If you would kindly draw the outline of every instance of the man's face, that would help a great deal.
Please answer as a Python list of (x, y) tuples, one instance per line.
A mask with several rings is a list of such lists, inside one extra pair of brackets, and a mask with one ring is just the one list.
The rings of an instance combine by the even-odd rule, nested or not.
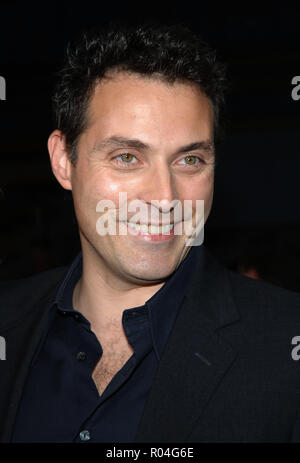
[[(194, 216), (196, 212), (196, 199), (204, 200), (205, 220), (210, 212), (213, 194), (214, 164), (213, 141), (213, 114), (211, 104), (207, 97), (194, 86), (180, 83), (170, 85), (155, 79), (146, 79), (137, 75), (120, 73), (97, 84), (89, 105), (87, 116), (88, 127), (80, 137), (77, 147), (78, 160), (76, 166), (71, 168), (71, 180), (75, 211), (78, 223), (83, 253), (97, 258), (107, 278), (112, 274), (123, 281), (142, 284), (150, 284), (165, 279), (174, 271), (186, 255), (190, 248), (185, 245), (186, 239), (183, 225), (181, 235), (172, 234), (162, 239), (162, 235), (131, 232), (126, 223), (119, 218), (123, 206), (119, 202), (119, 192), (127, 193), (127, 205), (133, 200), (139, 200), (149, 210), (148, 223), (151, 219), (151, 211), (156, 208), (159, 216), (158, 223), (164, 223), (168, 211), (171, 223), (174, 217), (168, 208), (152, 205), (164, 199), (166, 204), (178, 199), (183, 206), (185, 200), (192, 200)], [(102, 213), (95, 211), (100, 200), (111, 200), (116, 208), (117, 226), (127, 234), (107, 234), (103, 237), (97, 232), (96, 224)], [(127, 221), (136, 213), (127, 211)], [(182, 148), (200, 142), (199, 147)]]

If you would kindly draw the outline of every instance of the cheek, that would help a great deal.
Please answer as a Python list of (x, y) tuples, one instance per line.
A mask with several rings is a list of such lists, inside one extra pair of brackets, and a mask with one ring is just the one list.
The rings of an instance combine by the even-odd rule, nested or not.
[(72, 193), (74, 205), (74, 208), (78, 223), (80, 228), (84, 228), (89, 227), (92, 223), (96, 221), (97, 185), (94, 184), (94, 180), (86, 176), (74, 176), (72, 180)]
[(193, 184), (189, 184), (185, 191), (186, 195), (183, 197), (186, 199), (191, 199), (196, 206), (196, 200), (204, 200), (204, 207), (205, 219), (207, 218), (210, 212), (212, 204), (213, 199), (214, 187), (214, 176), (212, 172), (208, 174), (200, 177), (199, 181), (194, 180)]
[[(79, 222), (82, 228), (93, 230), (96, 230), (97, 219), (107, 213), (109, 209), (114, 210), (119, 208), (119, 192), (122, 191), (122, 187), (119, 182), (112, 181), (103, 175), (102, 177), (97, 176), (87, 179), (80, 179), (73, 188), (73, 194), (74, 206), (78, 222)], [(99, 202), (103, 201), (102, 204)]]
[(203, 194), (204, 204), (205, 220), (206, 220), (210, 212), (212, 206), (214, 191), (214, 175), (212, 172), (207, 179), (207, 181), (204, 186)]
[(96, 173), (88, 171), (83, 175), (81, 175), (75, 178), (72, 186), (73, 188), (73, 194), (76, 198), (78, 203), (83, 203), (87, 205), (96, 205), (97, 201), (104, 199), (109, 199), (114, 200), (118, 197), (118, 192), (120, 189), (120, 183), (112, 180), (106, 173), (105, 171)]
[(214, 187), (214, 177), (213, 173), (209, 173), (204, 175), (204, 174), (197, 179), (193, 179), (193, 181), (184, 183), (183, 186), (181, 196), (184, 199), (199, 200), (203, 200), (208, 203), (212, 202), (213, 191)]

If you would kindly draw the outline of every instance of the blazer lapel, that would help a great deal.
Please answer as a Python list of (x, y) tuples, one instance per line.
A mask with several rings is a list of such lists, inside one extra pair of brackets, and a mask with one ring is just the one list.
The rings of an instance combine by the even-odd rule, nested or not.
[(205, 252), (195, 272), (195, 276), (184, 299), (162, 357), (145, 407), (136, 438), (136, 442), (186, 442), (196, 422), (200, 417), (208, 401), (213, 395), (214, 391), (237, 356), (237, 352), (219, 335), (220, 327), (235, 322), (239, 317), (232, 298), (228, 278), (228, 272), (218, 264)]
[[(54, 289), (46, 280), (47, 291), (33, 303), (29, 299), (19, 302), (22, 306), (22, 311), (16, 311), (17, 302), (15, 302), (13, 296), (11, 301), (7, 298), (6, 303), (8, 316), (1, 320), (0, 333), (5, 337), (7, 348), (7, 359), (0, 364), (1, 379), (0, 386), (0, 390), (3, 397), (9, 397), (9, 401), (5, 402), (3, 401), (0, 408), (0, 442), (9, 442), (13, 428), (15, 418), (32, 358), (40, 340), (42, 335), (44, 326), (58, 286), (61, 280), (61, 276), (65, 274), (65, 269), (57, 272)], [(11, 315), (8, 307), (12, 306)], [(32, 288), (32, 295), (36, 291)]]

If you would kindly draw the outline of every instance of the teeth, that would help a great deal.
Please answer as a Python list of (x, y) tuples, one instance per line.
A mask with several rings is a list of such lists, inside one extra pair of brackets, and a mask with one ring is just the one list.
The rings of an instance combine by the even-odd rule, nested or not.
[(173, 229), (174, 225), (174, 224), (160, 226), (156, 226), (152, 225), (148, 226), (144, 224), (143, 225), (131, 223), (132, 222), (126, 222), (129, 226), (137, 231), (141, 231), (142, 233), (157, 234), (165, 234), (169, 232)]

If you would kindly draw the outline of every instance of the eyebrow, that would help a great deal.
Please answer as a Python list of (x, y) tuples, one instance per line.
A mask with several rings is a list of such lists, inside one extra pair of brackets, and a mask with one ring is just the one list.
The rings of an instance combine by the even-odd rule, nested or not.
[[(151, 146), (137, 139), (128, 138), (120, 136), (113, 136), (103, 140), (100, 142), (96, 142), (92, 151), (93, 152), (100, 151), (107, 148), (126, 147), (134, 148), (143, 151), (151, 150)], [(203, 141), (197, 141), (181, 147), (177, 150), (175, 154), (183, 153), (193, 151), (198, 149), (206, 151), (212, 153), (214, 152), (214, 143), (210, 140), (205, 140)]]

